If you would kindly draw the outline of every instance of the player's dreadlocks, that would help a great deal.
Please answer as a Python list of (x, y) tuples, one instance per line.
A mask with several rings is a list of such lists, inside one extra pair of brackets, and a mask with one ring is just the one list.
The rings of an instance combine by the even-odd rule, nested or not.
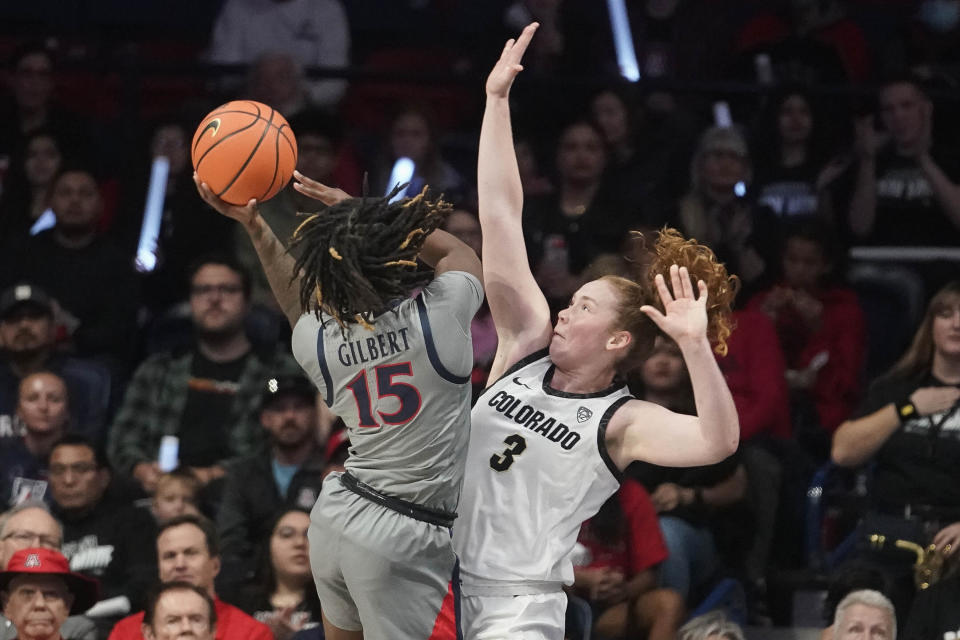
[(302, 310), (320, 315), (321, 311), (330, 315), (343, 327), (350, 323), (356, 323), (369, 329), (373, 318), (389, 309), (392, 303), (409, 295), (412, 290), (429, 282), (432, 274), (417, 267), (416, 258), (427, 236), (438, 227), (453, 207), (441, 199), (428, 199), (426, 186), (416, 197), (389, 202), (405, 185), (400, 185), (385, 197), (369, 197), (349, 198), (307, 218), (294, 232), (290, 244), (290, 250), (300, 249), (294, 272), (300, 276), (300, 298)]

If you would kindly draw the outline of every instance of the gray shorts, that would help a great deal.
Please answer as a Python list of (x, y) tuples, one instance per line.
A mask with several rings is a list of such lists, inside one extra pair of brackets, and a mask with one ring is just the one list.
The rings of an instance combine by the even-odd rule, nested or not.
[(332, 474), (325, 479), (319, 498), (312, 511), (309, 532), (311, 566), (324, 616), (338, 628), (353, 631), (363, 630), (365, 640), (457, 640), (461, 638), (458, 563), (452, 547), (450, 530), (405, 516), (358, 495), (343, 487), (339, 474)]

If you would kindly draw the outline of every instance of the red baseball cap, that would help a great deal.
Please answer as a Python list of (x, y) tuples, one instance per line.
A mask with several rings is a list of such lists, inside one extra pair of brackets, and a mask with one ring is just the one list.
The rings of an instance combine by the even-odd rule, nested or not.
[(29, 548), (15, 552), (9, 561), (5, 571), (0, 572), (0, 590), (6, 590), (10, 582), (16, 577), (26, 575), (49, 575), (62, 577), (74, 599), (70, 614), (75, 615), (81, 614), (94, 605), (99, 599), (99, 581), (70, 571), (68, 559), (58, 551), (45, 548)]

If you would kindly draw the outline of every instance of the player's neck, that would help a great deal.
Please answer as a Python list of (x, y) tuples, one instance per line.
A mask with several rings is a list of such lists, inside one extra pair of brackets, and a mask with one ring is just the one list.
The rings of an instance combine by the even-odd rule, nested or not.
[(604, 390), (611, 386), (615, 373), (607, 367), (585, 365), (580, 368), (563, 368), (556, 365), (551, 380), (547, 382), (551, 388), (559, 392), (578, 394), (588, 394)]
[(944, 383), (951, 384), (960, 384), (960, 357), (954, 357), (948, 356), (935, 352), (931, 369), (933, 376)]

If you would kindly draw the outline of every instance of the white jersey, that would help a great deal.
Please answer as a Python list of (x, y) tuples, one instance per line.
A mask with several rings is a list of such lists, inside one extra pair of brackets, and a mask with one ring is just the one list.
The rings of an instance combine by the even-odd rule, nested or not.
[(347, 425), (351, 446), (346, 468), (353, 476), (384, 494), (443, 511), (455, 512), (459, 497), (468, 439), (471, 390), (468, 379), (473, 364), (469, 323), (483, 300), (483, 289), (477, 278), (465, 272), (451, 271), (437, 276), (416, 297), (406, 300), (374, 319), (372, 332), (358, 325), (348, 325), (345, 336), (338, 324), (328, 316), (301, 315), (293, 331), (292, 342), (294, 356), (321, 391), (328, 406)]
[(556, 391), (549, 386), (554, 367), (545, 349), (517, 362), (502, 378), (486, 389), (474, 405), (466, 472), (458, 519), (454, 527), (454, 547), (460, 559), (464, 594), (490, 593), (487, 587), (519, 595), (555, 590), (574, 581), (571, 557), (582, 522), (590, 518), (619, 487), (621, 474), (607, 454), (604, 435), (609, 419), (622, 404), (632, 398), (622, 383), (589, 395)]

